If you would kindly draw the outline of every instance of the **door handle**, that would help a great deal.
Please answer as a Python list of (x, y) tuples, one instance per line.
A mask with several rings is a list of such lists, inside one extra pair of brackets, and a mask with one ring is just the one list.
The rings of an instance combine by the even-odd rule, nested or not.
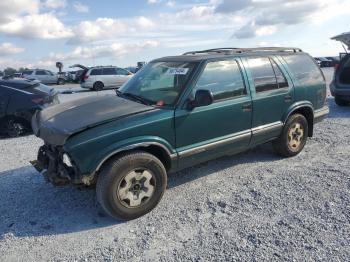
[(250, 103), (245, 103), (247, 104), (243, 104), (242, 107), (243, 112), (251, 112), (252, 110), (252, 104)]
[(287, 102), (291, 102), (292, 100), (292, 96), (291, 95), (287, 95), (284, 97), (284, 101)]

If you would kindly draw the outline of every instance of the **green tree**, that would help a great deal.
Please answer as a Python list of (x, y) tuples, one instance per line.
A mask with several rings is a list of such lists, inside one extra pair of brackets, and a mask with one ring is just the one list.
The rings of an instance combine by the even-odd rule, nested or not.
[(9, 67), (8, 67), (4, 70), (4, 74), (7, 75), (11, 75), (17, 72), (17, 70), (13, 68)]

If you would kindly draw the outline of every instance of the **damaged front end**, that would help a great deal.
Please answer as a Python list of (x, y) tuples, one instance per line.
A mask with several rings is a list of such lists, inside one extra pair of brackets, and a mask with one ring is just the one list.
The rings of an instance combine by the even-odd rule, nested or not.
[(58, 186), (70, 184), (82, 184), (82, 180), (79, 171), (69, 157), (63, 150), (63, 146), (55, 146), (46, 144), (40, 148), (38, 154), (37, 160), (31, 162), (35, 169), (43, 175), (46, 181)]

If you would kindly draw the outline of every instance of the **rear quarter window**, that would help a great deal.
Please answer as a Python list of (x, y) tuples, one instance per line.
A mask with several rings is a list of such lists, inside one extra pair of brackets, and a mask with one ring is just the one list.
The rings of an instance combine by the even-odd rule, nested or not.
[(319, 68), (312, 59), (312, 58), (307, 55), (287, 55), (283, 56), (283, 58), (286, 62), (292, 73), (298, 81), (299, 84), (303, 86), (312, 85), (317, 85), (323, 83), (325, 80), (323, 75), (320, 69)]

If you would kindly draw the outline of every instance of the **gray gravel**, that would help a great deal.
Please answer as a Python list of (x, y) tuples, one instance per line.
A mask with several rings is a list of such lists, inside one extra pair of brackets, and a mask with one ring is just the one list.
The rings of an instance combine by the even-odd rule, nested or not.
[(116, 222), (102, 214), (96, 204), (94, 190), (80, 190), (70, 187), (56, 188), (47, 183), (29, 166), (28, 161), (34, 159), (41, 141), (32, 136), (0, 141), (0, 261), (9, 261), (156, 261), (263, 260), (299, 260), (348, 261), (350, 256), (350, 118), (350, 107), (342, 108), (335, 106), (333, 99), (329, 97), (330, 117), (316, 126), (314, 138), (310, 139), (302, 154), (290, 159), (282, 159), (274, 154), (269, 144), (235, 156), (222, 158), (169, 176), (169, 188), (159, 206), (151, 213), (134, 221)]

